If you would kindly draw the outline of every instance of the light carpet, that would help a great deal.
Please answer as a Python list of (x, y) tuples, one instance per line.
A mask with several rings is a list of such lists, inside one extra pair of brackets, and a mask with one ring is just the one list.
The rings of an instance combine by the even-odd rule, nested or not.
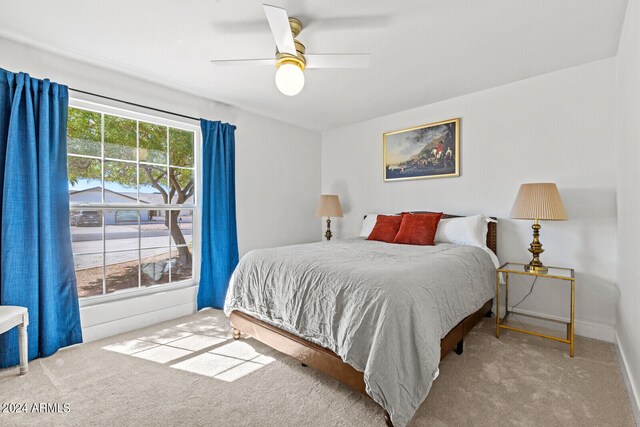
[[(227, 320), (219, 310), (208, 310), (190, 316), (95, 342), (63, 350), (48, 358), (31, 361), (28, 375), (20, 377), (16, 368), (0, 370), (0, 403), (26, 404), (26, 412), (12, 413), (0, 412), (0, 425), (135, 426), (384, 426), (383, 411), (369, 398), (310, 368), (303, 367), (295, 360), (274, 351), (252, 339), (232, 341)], [(485, 319), (466, 337), (464, 355), (449, 354), (441, 364), (440, 374), (427, 398), (412, 421), (410, 426), (634, 426), (631, 410), (611, 344), (582, 338), (577, 339), (576, 356), (569, 359), (566, 345), (516, 333), (503, 333), (500, 340), (494, 338), (494, 320)], [(60, 404), (37, 408), (56, 412), (33, 412), (33, 403)]]

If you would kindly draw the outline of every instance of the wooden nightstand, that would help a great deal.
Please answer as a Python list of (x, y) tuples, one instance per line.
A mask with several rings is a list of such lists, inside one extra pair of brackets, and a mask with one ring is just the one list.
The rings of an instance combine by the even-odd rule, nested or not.
[[(500, 329), (505, 329), (524, 333), (569, 344), (570, 348), (570, 357), (574, 357), (574, 329), (575, 323), (574, 319), (575, 307), (575, 273), (573, 269), (556, 267), (549, 267), (548, 272), (544, 274), (524, 271), (525, 264), (509, 262), (504, 264), (496, 270), (496, 337), (499, 338), (500, 334)], [(563, 281), (571, 282), (570, 320), (568, 323), (563, 321), (543, 316), (533, 315), (521, 312), (514, 309), (509, 310), (508, 300), (509, 294), (509, 274), (515, 274), (536, 277), (534, 276), (556, 279)], [(566, 338), (549, 335), (537, 332), (514, 327), (507, 324), (508, 318), (511, 313), (558, 323), (565, 324), (567, 329)], [(503, 318), (500, 317), (500, 275), (502, 272), (505, 276), (505, 314)]]

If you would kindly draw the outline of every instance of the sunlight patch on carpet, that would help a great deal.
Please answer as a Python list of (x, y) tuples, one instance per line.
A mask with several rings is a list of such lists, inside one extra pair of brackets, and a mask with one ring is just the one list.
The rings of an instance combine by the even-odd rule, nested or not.
[(192, 353), (191, 351), (185, 350), (164, 345), (160, 345), (158, 346), (138, 353), (132, 354), (132, 356), (152, 361), (159, 363), (166, 363), (186, 356)]
[(224, 322), (211, 316), (201, 319), (177, 325), (175, 327), (159, 330), (149, 335), (101, 347), (106, 350), (162, 364), (173, 363), (170, 367), (176, 369), (208, 377), (227, 382), (231, 382), (250, 374), (273, 362), (275, 359), (268, 355), (272, 350), (252, 339), (233, 342), (228, 321)]
[(232, 382), (249, 374), (258, 370), (266, 365), (271, 363), (276, 359), (260, 353), (249, 343), (242, 341), (235, 341), (213, 349), (207, 353), (183, 361), (171, 366), (173, 368), (179, 369), (211, 377), (228, 382)]
[(225, 339), (220, 337), (200, 335), (193, 335), (174, 341), (170, 343), (170, 346), (193, 351), (198, 351), (203, 349), (208, 348), (225, 341)]
[(107, 350), (123, 354), (129, 355), (152, 348), (157, 346), (158, 344), (137, 339), (133, 339), (110, 345), (103, 347), (106, 351)]

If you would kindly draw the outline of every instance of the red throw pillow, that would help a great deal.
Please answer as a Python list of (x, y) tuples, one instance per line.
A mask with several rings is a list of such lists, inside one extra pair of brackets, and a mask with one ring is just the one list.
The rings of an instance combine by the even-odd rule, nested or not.
[(434, 240), (438, 224), (442, 216), (442, 213), (427, 213), (423, 214), (403, 214), (401, 224), (398, 232), (395, 238), (395, 243), (418, 245), (434, 245)]
[(374, 228), (366, 240), (372, 240), (381, 241), (389, 243), (393, 243), (399, 230), (402, 219), (402, 216), (398, 215), (388, 216), (382, 215), (378, 215)]

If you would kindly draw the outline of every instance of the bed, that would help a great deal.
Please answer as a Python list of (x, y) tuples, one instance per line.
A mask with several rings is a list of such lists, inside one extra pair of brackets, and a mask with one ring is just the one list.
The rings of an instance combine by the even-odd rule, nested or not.
[[(301, 361), (306, 366), (311, 366), (368, 395), (385, 409), (385, 418), (388, 425), (402, 427), (407, 424), (428, 393), (439, 372), (439, 361), (451, 350), (462, 353), (464, 336), (491, 310), (495, 289), (495, 263), (486, 251), (478, 247), (447, 244), (431, 246), (400, 245), (350, 238), (341, 240), (251, 251), (244, 256), (233, 274), (225, 304), (225, 312), (230, 318), (235, 340), (243, 333)], [(486, 247), (496, 253), (496, 223), (489, 223)]]

